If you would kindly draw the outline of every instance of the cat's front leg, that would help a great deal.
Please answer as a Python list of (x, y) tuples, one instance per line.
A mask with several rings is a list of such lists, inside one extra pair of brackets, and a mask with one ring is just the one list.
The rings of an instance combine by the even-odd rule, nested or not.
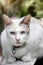
[(30, 61), (31, 59), (31, 54), (29, 53), (27, 54), (22, 57), (22, 61)]
[(11, 64), (15, 62), (16, 60), (16, 58), (11, 56), (9, 56), (8, 61), (9, 64)]
[(15, 62), (16, 61), (15, 54), (15, 49), (10, 47), (10, 49), (8, 49), (9, 53), (7, 54), (9, 55), (8, 58), (8, 63), (10, 64)]
[(27, 62), (34, 61), (32, 60), (36, 59), (31, 57), (31, 53), (27, 53), (29, 54), (23, 56), (22, 59), (22, 61)]

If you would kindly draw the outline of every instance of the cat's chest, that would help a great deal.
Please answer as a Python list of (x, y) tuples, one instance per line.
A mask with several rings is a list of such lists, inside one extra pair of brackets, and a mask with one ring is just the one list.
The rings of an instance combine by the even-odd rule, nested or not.
[(15, 48), (15, 49), (11, 51), (13, 56), (17, 57), (18, 58), (19, 58), (26, 54), (27, 53), (26, 48), (26, 47), (22, 48)]

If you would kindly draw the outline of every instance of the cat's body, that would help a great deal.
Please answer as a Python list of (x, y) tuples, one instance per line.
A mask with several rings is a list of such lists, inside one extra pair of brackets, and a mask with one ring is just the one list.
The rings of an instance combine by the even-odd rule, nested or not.
[[(26, 19), (24, 16), (23, 18), (14, 19), (13, 17), (12, 22), (14, 23), (12, 24), (11, 23), (9, 24), (9, 23), (6, 23), (7, 24), (3, 32), (2, 32), (2, 34), (1, 34), (1, 45), (2, 45), (3, 54), (7, 60), (12, 62), (16, 60), (16, 58), (21, 58), (23, 61), (30, 61), (31, 60), (31, 58), (37, 58), (43, 56), (43, 29), (40, 24), (38, 23), (39, 21), (36, 19), (32, 17), (31, 18), (29, 21), (31, 22), (27, 23), (26, 22), (24, 23), (24, 22), (21, 22), (22, 20), (24, 21), (28, 21), (28, 16), (27, 16), (27, 20)], [(12, 53), (13, 50), (12, 50), (13, 45), (15, 47), (15, 50), (14, 51), (16, 52), (14, 54)], [(14, 31), (14, 32), (11, 32), (11, 31)], [(10, 35), (10, 33), (12, 34)], [(18, 47), (21, 46), (21, 47)], [(28, 26), (28, 25), (30, 25)], [(8, 31), (6, 32), (6, 31)], [(26, 31), (24, 32), (24, 31)], [(17, 32), (15, 33), (15, 32)], [(14, 36), (16, 36), (14, 37)], [(19, 42), (19, 41), (21, 41)], [(25, 18), (25, 19), (24, 18)], [(23, 20), (24, 19), (24, 20)], [(9, 21), (9, 20), (8, 20)], [(20, 23), (21, 22), (21, 23)], [(20, 24), (19, 23), (20, 23)], [(22, 32), (21, 32), (22, 31)], [(10, 33), (9, 32), (10, 32)], [(20, 32), (21, 32), (21, 33)], [(10, 36), (9, 35), (10, 35)], [(16, 39), (16, 40), (15, 40)]]

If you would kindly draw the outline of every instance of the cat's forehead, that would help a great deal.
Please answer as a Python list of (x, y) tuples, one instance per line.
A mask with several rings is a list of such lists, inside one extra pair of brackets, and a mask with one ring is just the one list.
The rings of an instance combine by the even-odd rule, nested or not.
[[(13, 23), (11, 26), (7, 27), (9, 30), (21, 31), (22, 30), (27, 30), (28, 28), (28, 26), (23, 24), (21, 25), (19, 25), (20, 23), (24, 18), (23, 16), (23, 18), (15, 19), (11, 19)], [(9, 28), (10, 28), (11, 29), (9, 29)]]
[(13, 18), (11, 19), (14, 25), (16, 26), (17, 24), (17, 27), (20, 23), (24, 18), (24, 17), (20, 18)]

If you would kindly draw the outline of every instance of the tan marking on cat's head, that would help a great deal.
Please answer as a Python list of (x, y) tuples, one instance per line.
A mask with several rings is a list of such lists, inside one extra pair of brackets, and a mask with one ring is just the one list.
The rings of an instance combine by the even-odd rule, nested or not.
[(11, 24), (12, 22), (10, 18), (11, 17), (6, 16), (8, 15), (3, 14), (3, 17), (4, 23), (6, 26)]
[(31, 19), (31, 15), (28, 15), (24, 17), (24, 18), (20, 23), (20, 24), (24, 24), (23, 23), (27, 25), (29, 25)]

